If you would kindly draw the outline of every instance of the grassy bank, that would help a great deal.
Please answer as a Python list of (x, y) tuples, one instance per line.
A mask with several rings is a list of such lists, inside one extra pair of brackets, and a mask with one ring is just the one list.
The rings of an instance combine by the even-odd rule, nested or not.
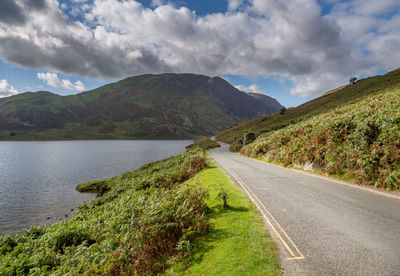
[[(208, 158), (206, 168), (195, 177), (186, 182), (190, 185), (199, 185), (207, 189), (210, 195), (206, 202), (209, 209), (205, 217), (209, 219), (211, 229), (209, 234), (200, 240), (191, 255), (167, 271), (167, 275), (180, 275), (184, 274), (195, 275), (281, 275), (281, 270), (278, 259), (275, 245), (264, 226), (260, 215), (256, 208), (245, 195), (243, 191), (234, 185), (223, 171)], [(228, 207), (224, 210), (221, 196), (222, 191), (227, 194)]]
[(194, 143), (187, 146), (186, 145), (186, 149), (192, 149), (196, 147), (199, 147), (204, 150), (208, 150), (214, 148), (220, 147), (220, 145), (215, 141), (211, 140), (211, 138), (209, 137), (203, 137), (194, 141)]
[(399, 190), (400, 186), (400, 85), (380, 91), (347, 104), (339, 106), (328, 111), (283, 128), (260, 135), (254, 142), (242, 148), (241, 153), (248, 156), (259, 158), (288, 166), (307, 166), (316, 171), (336, 176), (340, 178), (391, 190)]
[[(261, 217), (242, 191), (229, 181), (225, 173), (214, 164), (198, 146), (182, 154), (163, 160), (148, 164), (135, 171), (125, 173), (120, 177), (103, 181), (97, 181), (80, 185), (82, 190), (98, 192), (103, 185), (110, 188), (88, 204), (81, 205), (72, 219), (48, 226), (34, 227), (24, 233), (0, 237), (0, 275), (148, 275), (185, 273), (197, 275), (280, 275), (280, 268), (274, 244), (263, 226)], [(222, 195), (227, 195), (228, 208), (222, 208)]]
[[(76, 186), (76, 188), (79, 192), (92, 193), (97, 193), (98, 197), (109, 191), (116, 184), (128, 177), (129, 177), (130, 173), (123, 174), (121, 177), (116, 177), (108, 179), (90, 181), (88, 182), (82, 183)], [(185, 147), (188, 150), (192, 150), (196, 148), (199, 148), (203, 150), (207, 150), (221, 146), (218, 143), (210, 139), (210, 137), (203, 137), (196, 140), (191, 144)]]
[(97, 193), (98, 196), (102, 196), (106, 192), (110, 191), (113, 186), (118, 183), (122, 180), (121, 177), (117, 177), (108, 179), (100, 180), (96, 180), (83, 183), (80, 184), (76, 186), (76, 190), (83, 193)]
[(205, 188), (199, 186), (182, 184), (186, 180), (194, 176), (206, 166), (205, 153), (201, 150), (195, 149), (167, 159), (148, 164), (133, 172), (125, 173), (110, 191), (86, 204), (79, 206), (77, 212), (71, 220), (62, 222), (46, 227), (33, 227), (25, 233), (0, 237), (0, 275), (45, 275), (49, 274), (60, 275), (109, 275), (156, 274), (163, 271), (172, 264), (182, 259), (189, 254), (196, 240), (207, 233), (209, 225), (205, 215), (205, 200), (208, 194)]
[[(289, 108), (283, 113), (278, 112), (268, 116), (245, 122), (240, 123), (235, 126), (221, 132), (216, 135), (217, 140), (232, 144), (236, 144), (247, 133), (253, 133), (257, 136), (266, 133), (294, 125), (324, 113), (329, 112), (339, 107), (351, 104), (371, 95), (374, 95), (386, 90), (394, 89), (400, 85), (400, 68), (381, 76), (371, 77), (357, 81), (355, 85), (346, 85), (330, 91), (315, 99), (293, 108)], [(241, 145), (236, 145), (236, 151), (240, 149)]]

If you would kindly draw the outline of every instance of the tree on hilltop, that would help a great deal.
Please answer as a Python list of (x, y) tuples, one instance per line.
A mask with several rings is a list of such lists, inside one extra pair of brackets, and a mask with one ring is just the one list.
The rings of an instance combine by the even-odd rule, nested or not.
[(356, 77), (352, 77), (352, 79), (351, 77), (349, 81), (350, 83), (351, 84), (355, 84), (357, 80), (357, 78)]

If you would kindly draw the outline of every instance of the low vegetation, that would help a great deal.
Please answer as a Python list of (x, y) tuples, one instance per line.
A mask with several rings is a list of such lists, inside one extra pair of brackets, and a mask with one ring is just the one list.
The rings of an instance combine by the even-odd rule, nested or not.
[(208, 158), (203, 150), (196, 146), (184, 153), (164, 160), (148, 164), (133, 172), (128, 172), (117, 178), (85, 183), (78, 186), (81, 191), (98, 192), (103, 189), (103, 194), (87, 204), (81, 205), (72, 219), (48, 226), (33, 226), (26, 233), (8, 235), (0, 237), (0, 275), (152, 275), (163, 274), (174, 275), (179, 274), (206, 275), (280, 275), (281, 271), (274, 243), (265, 229), (260, 215), (241, 190), (232, 183), (221, 169)]
[(256, 139), (256, 134), (253, 132), (246, 131), (243, 136), (244, 137), (237, 138), (239, 137), (235, 137), (232, 143), (229, 148), (230, 151), (235, 152), (239, 152), (242, 147), (251, 143)]
[(209, 137), (202, 137), (204, 138), (200, 138), (194, 141), (194, 143), (187, 146), (186, 145), (186, 149), (191, 149), (196, 147), (200, 147), (201, 149), (206, 150), (219, 147), (221, 146), (215, 141), (211, 140), (211, 138)]
[[(206, 236), (199, 240), (191, 255), (187, 256), (183, 261), (172, 266), (165, 274), (172, 275), (268, 275), (281, 275), (281, 269), (277, 255), (276, 247), (264, 226), (261, 216), (255, 207), (245, 195), (243, 191), (232, 183), (222, 169), (216, 166), (212, 161), (208, 160), (206, 169), (188, 181), (188, 185), (199, 185), (209, 191), (207, 202), (208, 209), (206, 216), (210, 224), (210, 231)], [(223, 208), (225, 196), (227, 206)]]
[(106, 192), (110, 191), (113, 186), (121, 181), (121, 177), (117, 177), (113, 178), (100, 180), (91, 181), (83, 183), (80, 184), (76, 186), (77, 191), (84, 193), (97, 193), (98, 196), (102, 196)]
[[(312, 118), (317, 115), (324, 113), (329, 112), (338, 107), (354, 103), (363, 98), (390, 89), (394, 89), (400, 85), (400, 68), (384, 75), (372, 77), (360, 80), (353, 84), (346, 85), (330, 91), (315, 99), (294, 108), (289, 108), (271, 115), (238, 124), (226, 130), (221, 132), (216, 135), (217, 140), (227, 143), (232, 144), (243, 137), (246, 132), (253, 132), (258, 136), (262, 134), (281, 129), (301, 122)], [(237, 151), (242, 147), (236, 144)]]
[[(346, 104), (340, 105), (325, 112), (276, 130), (272, 130), (259, 136), (254, 142), (242, 148), (240, 153), (253, 157), (258, 157), (270, 161), (280, 163), (286, 166), (311, 166), (313, 170), (337, 176), (341, 178), (392, 190), (399, 190), (400, 182), (400, 86), (399, 81), (400, 71), (396, 71), (397, 85), (390, 85), (390, 88), (380, 90)], [(358, 83), (350, 86), (355, 87)]]
[(86, 204), (81, 205), (73, 218), (50, 226), (33, 227), (25, 233), (0, 237), (0, 275), (40, 275), (44, 274), (71, 275), (83, 275), (156, 274), (164, 271), (167, 267), (188, 255), (197, 239), (207, 233), (209, 225), (205, 215), (208, 193), (206, 189), (198, 185), (181, 184), (206, 167), (205, 153), (198, 148), (174, 157), (146, 165), (133, 172), (125, 173), (110, 191)]

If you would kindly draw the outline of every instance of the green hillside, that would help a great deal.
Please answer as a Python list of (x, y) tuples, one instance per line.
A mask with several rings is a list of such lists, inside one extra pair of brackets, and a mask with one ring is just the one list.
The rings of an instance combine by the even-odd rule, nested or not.
[(294, 108), (290, 108), (282, 115), (278, 112), (270, 115), (258, 118), (254, 120), (243, 122), (231, 128), (225, 130), (217, 134), (216, 138), (221, 141), (232, 144), (235, 138), (241, 138), (247, 132), (253, 132), (257, 135), (271, 131), (276, 130), (295, 124), (313, 117), (317, 115), (347, 104), (354, 103), (366, 96), (380, 92), (386, 89), (397, 87), (400, 83), (400, 68), (384, 75), (372, 77), (360, 80), (355, 85), (347, 85), (330, 91), (315, 99)]
[(266, 96), (257, 98), (240, 91), (221, 78), (190, 74), (164, 74), (160, 75), (145, 75), (129, 78), (85, 92), (76, 95), (62, 96), (47, 92), (25, 93), (6, 98), (0, 99), (0, 140), (41, 140), (74, 139), (160, 139), (189, 138), (213, 134), (241, 121), (247, 120), (275, 112), (282, 107), (275, 99)]
[(271, 116), (245, 123), (219, 134), (218, 138), (227, 141), (233, 141), (232, 137), (239, 136), (246, 131), (257, 131), (261, 133), (256, 140), (241, 149), (242, 154), (289, 166), (306, 168), (336, 176), (343, 179), (393, 190), (398, 190), (400, 185), (400, 69), (387, 74), (362, 80), (353, 85), (349, 85), (336, 91), (326, 93), (319, 98), (293, 109), (289, 110), (283, 115), (275, 114)]

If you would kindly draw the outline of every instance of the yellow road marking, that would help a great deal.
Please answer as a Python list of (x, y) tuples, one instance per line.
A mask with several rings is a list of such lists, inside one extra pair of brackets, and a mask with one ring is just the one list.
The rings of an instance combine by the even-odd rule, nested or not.
[[(236, 180), (256, 206), (257, 207), (268, 224), (273, 230), (288, 252), (292, 256), (286, 260), (299, 260), (305, 258), (301, 251), (300, 251), (296, 245), (286, 232), (268, 210), (265, 206), (252, 191), (247, 184), (244, 183), (234, 172), (220, 164), (213, 157), (213, 159), (219, 166), (223, 168)], [(286, 238), (288, 242), (285, 241), (285, 240), (279, 232), (274, 226), (268, 216), (271, 218), (276, 225)], [(294, 248), (298, 256), (294, 253), (292, 249), (288, 244), (289, 243)]]
[(298, 260), (306, 258), (303, 256), (299, 256), (301, 257), (296, 257), (288, 258), (285, 260)]

